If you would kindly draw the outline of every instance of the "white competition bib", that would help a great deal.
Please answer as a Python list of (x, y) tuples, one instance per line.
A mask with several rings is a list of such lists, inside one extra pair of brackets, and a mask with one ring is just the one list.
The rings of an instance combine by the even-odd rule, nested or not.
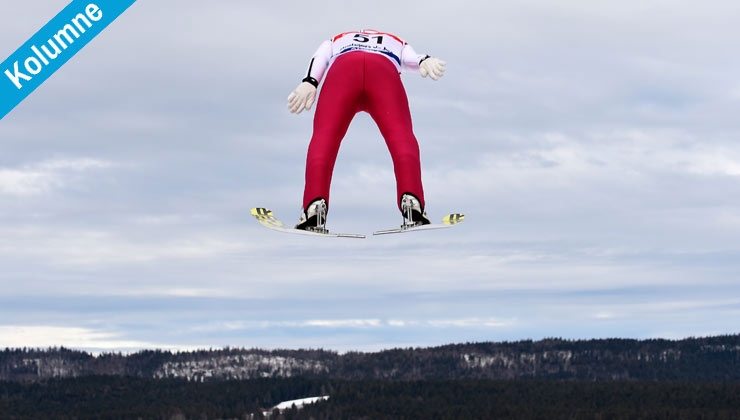
[(400, 70), (401, 64), (401, 54), (406, 43), (395, 35), (387, 33), (370, 30), (365, 30), (358, 32), (345, 32), (334, 37), (332, 41), (332, 54), (334, 58), (344, 53), (354, 51), (363, 51), (381, 54), (387, 56)]

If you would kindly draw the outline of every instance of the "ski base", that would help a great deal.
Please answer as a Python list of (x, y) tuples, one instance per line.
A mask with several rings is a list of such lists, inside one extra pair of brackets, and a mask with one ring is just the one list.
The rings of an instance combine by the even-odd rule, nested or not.
[(361, 234), (345, 233), (335, 233), (325, 229), (308, 230), (296, 229), (297, 228), (285, 224), (275, 217), (273, 212), (266, 208), (251, 208), (251, 215), (262, 225), (270, 229), (282, 232), (287, 233), (311, 236), (336, 237), (347, 238), (365, 238), (365, 235)]
[(375, 231), (372, 235), (381, 235), (412, 232), (417, 231), (440, 229), (450, 228), (464, 221), (465, 217), (463, 214), (457, 213), (452, 213), (444, 217), (440, 223), (421, 225), (403, 225), (397, 228)]

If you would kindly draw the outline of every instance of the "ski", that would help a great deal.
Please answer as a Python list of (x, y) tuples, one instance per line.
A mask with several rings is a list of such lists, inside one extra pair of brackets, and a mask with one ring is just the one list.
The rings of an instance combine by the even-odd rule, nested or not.
[(441, 223), (422, 225), (404, 224), (397, 228), (375, 231), (372, 235), (380, 235), (411, 232), (414, 231), (431, 230), (449, 228), (458, 224), (464, 221), (465, 217), (463, 214), (457, 213), (447, 214), (443, 219)]
[(270, 229), (286, 233), (314, 236), (353, 238), (365, 238), (365, 235), (361, 234), (345, 233), (335, 233), (325, 229), (308, 230), (296, 229), (297, 228), (285, 224), (275, 217), (274, 213), (270, 209), (258, 207), (251, 209), (252, 216), (262, 225)]

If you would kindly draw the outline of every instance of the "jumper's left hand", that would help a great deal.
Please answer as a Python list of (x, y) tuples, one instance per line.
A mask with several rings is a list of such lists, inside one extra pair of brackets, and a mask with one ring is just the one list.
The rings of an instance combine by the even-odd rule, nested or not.
[(288, 96), (288, 107), (291, 113), (298, 114), (304, 110), (310, 110), (316, 98), (317, 88), (309, 82), (303, 82)]
[(422, 77), (427, 77), (428, 74), (431, 79), (436, 80), (443, 76), (445, 69), (446, 62), (434, 57), (428, 57), (421, 62), (420, 67), (420, 73)]

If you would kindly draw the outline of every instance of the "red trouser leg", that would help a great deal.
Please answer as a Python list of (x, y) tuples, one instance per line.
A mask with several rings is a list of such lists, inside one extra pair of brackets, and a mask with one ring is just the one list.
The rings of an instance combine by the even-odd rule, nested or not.
[(411, 116), (405, 91), (395, 66), (382, 56), (370, 53), (353, 52), (344, 54), (336, 59), (328, 71), (318, 99), (313, 127), (313, 134), (309, 145), (306, 164), (306, 179), (303, 202), (304, 209), (316, 198), (325, 198), (328, 204), (332, 176), (340, 145), (355, 114), (360, 111), (367, 111), (377, 124), (385, 140), (393, 160), (397, 186), (398, 206), (402, 194), (408, 192), (418, 197), (423, 206), (424, 202), (418, 144), (412, 130)]
[(303, 201), (304, 211), (312, 201), (318, 198), (323, 198), (329, 202), (330, 186), (335, 163), (341, 142), (354, 116), (359, 110), (359, 105), (362, 94), (362, 86), (363, 74), (357, 70), (358, 53), (350, 53), (338, 57), (327, 72), (317, 103), (313, 124), (313, 134), (308, 149), (306, 162), (305, 185)]
[(364, 54), (366, 74), (371, 75), (366, 80), (366, 110), (376, 122), (389, 150), (393, 162), (397, 188), (397, 204), (400, 210), (400, 198), (405, 193), (411, 193), (419, 199), (422, 207), (425, 205), (421, 174), (420, 153), (418, 143), (412, 128), (412, 121), (406, 92), (396, 68), (385, 57), (375, 54)]

